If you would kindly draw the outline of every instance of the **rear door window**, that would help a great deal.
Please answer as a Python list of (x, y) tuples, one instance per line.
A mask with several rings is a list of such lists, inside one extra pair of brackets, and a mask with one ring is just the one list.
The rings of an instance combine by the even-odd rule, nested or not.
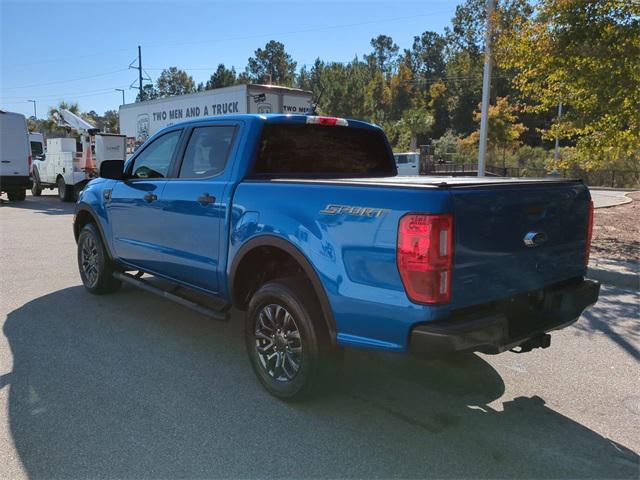
[(184, 155), (184, 159), (180, 168), (179, 178), (205, 178), (214, 176), (224, 171), (233, 141), (235, 131), (235, 127), (231, 126), (208, 126), (194, 128)]
[(254, 175), (271, 175), (358, 176), (390, 176), (395, 174), (395, 163), (381, 130), (350, 127), (299, 124), (265, 124), (254, 168)]
[(39, 156), (43, 154), (43, 148), (42, 143), (38, 142), (30, 142), (31, 150), (33, 156)]

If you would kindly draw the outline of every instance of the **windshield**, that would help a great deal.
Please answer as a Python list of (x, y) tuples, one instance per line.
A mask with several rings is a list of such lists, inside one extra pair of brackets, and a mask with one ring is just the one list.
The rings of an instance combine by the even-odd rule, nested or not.
[(417, 163), (419, 158), (419, 154), (395, 154), (394, 156), (397, 164), (402, 164)]
[(260, 146), (254, 169), (254, 174), (271, 175), (324, 175), (357, 176), (371, 175), (378, 176), (390, 176), (395, 174), (393, 162), (383, 133), (379, 130), (348, 127), (299, 124), (267, 124), (264, 128)]

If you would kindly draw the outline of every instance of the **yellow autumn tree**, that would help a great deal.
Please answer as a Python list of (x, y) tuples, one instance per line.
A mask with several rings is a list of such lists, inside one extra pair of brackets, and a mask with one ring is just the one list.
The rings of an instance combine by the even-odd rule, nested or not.
[(511, 29), (504, 30), (497, 41), (497, 63), (514, 73), (514, 85), (531, 106), (530, 110), (548, 114), (555, 111), (561, 102), (564, 107), (565, 115), (541, 133), (549, 140), (558, 136), (574, 145), (557, 167), (565, 168), (576, 166), (588, 170), (604, 168), (639, 169), (640, 154), (640, 2), (628, 0), (540, 0), (532, 17), (518, 19)]

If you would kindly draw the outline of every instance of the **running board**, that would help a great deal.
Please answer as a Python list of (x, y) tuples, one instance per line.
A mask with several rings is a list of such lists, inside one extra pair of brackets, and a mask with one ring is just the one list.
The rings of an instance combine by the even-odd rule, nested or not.
[(228, 321), (228, 313), (224, 310), (217, 310), (158, 287), (138, 277), (129, 274), (115, 271), (113, 274), (114, 278), (160, 296), (174, 302), (186, 307), (199, 313), (215, 320), (224, 321)]

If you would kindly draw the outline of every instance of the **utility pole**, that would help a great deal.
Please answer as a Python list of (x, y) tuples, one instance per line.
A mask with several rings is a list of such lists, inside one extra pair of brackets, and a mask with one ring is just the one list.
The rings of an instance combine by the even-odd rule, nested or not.
[(34, 111), (34, 119), (37, 119), (36, 102), (36, 100), (29, 100), (27, 101), (33, 103)]
[[(559, 156), (559, 131), (556, 135), (555, 142), (554, 156), (554, 160), (558, 160)], [(558, 115), (557, 117), (559, 125), (560, 121), (562, 114), (562, 108), (563, 106), (561, 101), (560, 100), (558, 107)]]
[[(151, 79), (143, 76), (142, 59), (141, 50), (141, 46), (138, 46), (137, 66), (133, 66), (136, 61), (135, 59), (129, 64), (129, 68), (138, 70), (138, 81), (137, 79), (139, 93), (139, 97), (140, 101), (144, 100), (143, 95), (143, 82), (146, 80), (151, 82)], [(136, 83), (135, 79), (130, 86), (130, 88), (135, 88), (134, 85)]]
[(138, 49), (138, 60), (139, 82), (139, 91), (140, 99), (143, 100), (143, 88), (142, 67), (141, 47), (139, 44)]
[(493, 20), (493, 15), (496, 0), (486, 0), (486, 21), (485, 44), (484, 61), (483, 84), (482, 95), (481, 118), (479, 146), (478, 159), (478, 170), (477, 175), (481, 177), (485, 175), (487, 132), (488, 134), (488, 114), (490, 95), (490, 88), (492, 61), (491, 58), (491, 41), (493, 30), (492, 24)]
[(119, 91), (122, 92), (122, 105), (126, 104), (125, 103), (125, 91), (124, 89), (116, 88), (115, 91)]

